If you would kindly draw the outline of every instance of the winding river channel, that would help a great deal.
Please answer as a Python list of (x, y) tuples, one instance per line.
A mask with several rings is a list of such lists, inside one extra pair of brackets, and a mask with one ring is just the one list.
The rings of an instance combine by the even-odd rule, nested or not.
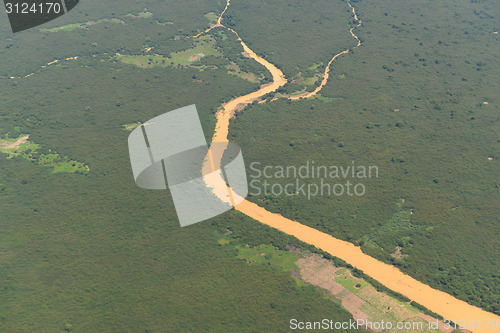
[[(370, 256), (363, 253), (360, 248), (348, 242), (340, 240), (320, 231), (266, 210), (256, 204), (241, 198), (235, 209), (256, 220), (271, 227), (293, 236), (302, 241), (325, 251), (336, 257), (340, 258), (392, 290), (397, 292), (422, 305), (445, 318), (462, 325), (468, 330), (474, 332), (496, 332), (500, 330), (493, 328), (494, 321), (498, 326), (500, 322), (500, 317), (458, 299), (444, 292), (432, 288), (405, 274), (395, 267), (377, 260)], [(272, 74), (273, 82), (263, 86), (258, 90), (243, 96), (238, 97), (222, 105), (216, 115), (217, 120), (213, 142), (228, 142), (229, 122), (236, 112), (243, 109), (247, 105), (276, 90), (287, 83), (285, 76), (275, 65), (260, 57), (245, 44), (236, 31), (230, 28), (225, 27), (236, 35), (248, 57), (256, 61), (267, 68)], [(326, 67), (321, 85), (312, 92), (299, 96), (289, 97), (290, 99), (309, 98), (315, 95), (327, 84), (331, 65), (336, 58), (351, 51), (345, 50), (334, 55)], [(354, 7), (348, 2), (349, 6), (352, 10), (357, 25), (350, 29), (350, 33), (357, 41), (356, 47), (360, 46), (361, 42), (354, 32), (355, 28), (361, 25)], [(207, 32), (216, 27), (223, 27), (222, 18), (231, 1), (227, 0), (226, 7), (215, 25), (203, 33)]]

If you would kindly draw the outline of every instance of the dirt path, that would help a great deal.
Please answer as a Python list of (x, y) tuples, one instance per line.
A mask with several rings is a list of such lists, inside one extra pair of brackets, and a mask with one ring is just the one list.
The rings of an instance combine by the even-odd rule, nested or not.
[[(0, 78), (9, 79), (18, 79), (27, 78), (35, 74), (35, 72), (33, 72), (24, 76), (18, 76), (20, 77), (12, 76), (6, 77), (0, 76)], [(38, 72), (43, 68), (47, 68), (47, 67), (58, 63), (62, 60), (60, 60), (57, 59), (53, 61), (41, 66), (41, 69), (36, 72)], [(73, 57), (70, 57), (63, 59), (65, 61), (74, 60), (78, 60), (79, 57), (77, 56)]]

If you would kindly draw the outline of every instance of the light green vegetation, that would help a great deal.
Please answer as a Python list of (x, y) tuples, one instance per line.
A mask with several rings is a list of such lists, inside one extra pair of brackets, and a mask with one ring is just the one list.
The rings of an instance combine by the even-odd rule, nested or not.
[(311, 85), (315, 84), (318, 80), (320, 78), (316, 77), (307, 77), (309, 78), (304, 78), (302, 82), (303, 82), (303, 84), (307, 85)]
[(170, 65), (166, 63), (169, 58), (163, 56), (157, 55), (118, 55), (117, 58), (121, 61), (126, 64), (130, 64), (135, 65), (139, 67), (146, 68), (151, 68), (157, 66), (161, 66), (165, 67)]
[(267, 264), (271, 265), (276, 266), (286, 271), (289, 271), (293, 269), (297, 269), (295, 262), (297, 261), (297, 257), (295, 253), (287, 251), (281, 251), (270, 245), (263, 244), (256, 247), (241, 246), (237, 246), (238, 252), (238, 258), (243, 259), (250, 263), (263, 264)]
[(230, 63), (232, 64), (226, 66), (227, 69), (229, 74), (234, 75), (238, 77), (249, 81), (255, 83), (257, 83), (261, 81), (254, 73), (250, 73), (242, 71), (238, 65), (234, 63)]
[(193, 48), (183, 51), (170, 54), (172, 63), (181, 65), (188, 66), (202, 57), (207, 56), (221, 56), (220, 52), (215, 48), (213, 39), (209, 36), (201, 38), (195, 42), (195, 46)]
[(217, 243), (220, 245), (226, 245), (230, 243), (230, 240), (223, 238), (219, 239), (218, 239)]
[(316, 70), (321, 66), (324, 64), (322, 62), (317, 64), (313, 64), (310, 66), (306, 68), (311, 71)]
[(46, 153), (39, 153), (41, 146), (28, 140), (28, 136), (24, 134), (15, 139), (11, 139), (6, 134), (3, 139), (0, 139), (0, 153), (8, 154), (7, 158), (10, 159), (14, 157), (19, 156), (32, 162), (38, 165), (51, 168), (53, 173), (86, 173), (90, 170), (83, 163), (73, 160), (65, 156), (61, 156), (57, 153), (49, 149)]
[[(127, 24), (97, 24), (88, 29), (77, 29), (72, 32), (45, 33), (35, 29), (0, 40), (0, 57), (7, 66), (0, 66), (0, 76), (21, 76), (36, 73), (25, 79), (0, 79), (2, 106), (0, 113), (0, 137), (10, 132), (12, 138), (26, 132), (41, 147), (36, 152), (46, 156), (56, 152), (73, 160), (84, 161), (93, 170), (85, 176), (54, 174), (23, 157), (0, 158), (0, 225), (2, 229), (0, 259), (0, 332), (63, 332), (69, 323), (73, 332), (246, 332), (281, 332), (291, 317), (319, 320), (327, 316), (336, 321), (347, 321), (353, 317), (337, 304), (323, 299), (317, 290), (300, 290), (288, 273), (263, 265), (249, 265), (237, 258), (235, 247), (218, 245), (211, 223), (232, 221), (252, 225), (258, 225), (233, 211), (205, 222), (184, 228), (180, 227), (169, 191), (148, 191), (136, 186), (131, 172), (127, 146), (128, 133), (122, 126), (148, 120), (165, 112), (190, 104), (196, 104), (207, 141), (211, 138), (215, 125), (213, 113), (223, 102), (257, 89), (258, 85), (229, 74), (225, 67), (230, 61), (212, 56), (208, 57), (220, 61), (220, 66), (211, 65), (201, 72), (191, 67), (158, 67), (146, 70), (109, 59), (112, 54), (142, 54), (146, 43), (162, 56), (192, 48), (194, 41), (183, 38), (204, 28), (208, 21), (202, 16), (210, 11), (221, 12), (225, 3), (218, 6), (216, 0), (159, 1), (147, 2), (148, 9), (155, 14), (153, 18), (134, 19), (125, 15), (144, 10), (144, 2), (128, 0), (114, 1), (81, 1), (76, 9), (43, 27), (48, 28), (104, 18), (123, 19)], [(67, 61), (64, 66), (38, 70), (55, 59), (63, 59), (79, 55), (79, 61)], [(156, 24), (156, 19), (175, 23), (171, 25)], [(233, 39), (233, 48), (241, 54), (241, 47)], [(6, 32), (8, 20), (1, 20), (0, 24)]]
[[(81, 2), (81, 7), (45, 26), (64, 26), (93, 19), (117, 17), (128, 24), (97, 24), (74, 33), (49, 34), (38, 31), (16, 35), (15, 47), (11, 38), (0, 41), (0, 57), (9, 65), (0, 67), (1, 76), (25, 76), (53, 60), (81, 55), (80, 61), (38, 72), (26, 80), (0, 80), (2, 90), (1, 133), (31, 133), (34, 141), (90, 165), (93, 171), (85, 177), (54, 175), (23, 158), (0, 159), (0, 193), (2, 240), (0, 285), (0, 331), (62, 331), (69, 322), (77, 332), (154, 331), (184, 332), (195, 331), (240, 332), (250, 327), (257, 331), (279, 332), (291, 317), (346, 319), (350, 316), (336, 303), (325, 301), (313, 291), (298, 290), (287, 272), (272, 264), (250, 265), (235, 257), (235, 248), (223, 244), (273, 244), (281, 249), (297, 240), (233, 211), (187, 228), (180, 228), (168, 191), (147, 191), (136, 187), (130, 169), (126, 142), (128, 133), (120, 125), (144, 121), (170, 109), (196, 103), (208, 141), (215, 125), (213, 113), (224, 102), (256, 89), (256, 85), (228, 74), (225, 66), (234, 61), (245, 72), (263, 75), (262, 65), (241, 57), (241, 47), (233, 35), (218, 28), (212, 31), (225, 57), (206, 56), (187, 67), (162, 67), (146, 70), (109, 60), (109, 54), (141, 55), (146, 43), (167, 60), (172, 53), (194, 48), (193, 40), (186, 38), (206, 29), (205, 13), (222, 11), (226, 1), (162, 1), (147, 3), (156, 18), (134, 19), (125, 15), (143, 11), (143, 2), (124, 0), (117, 2)], [(381, 0), (375, 5), (367, 1), (352, 1), (371, 24), (361, 29), (367, 42), (354, 53), (338, 58), (333, 67), (347, 74), (344, 81), (332, 79), (321, 94), (343, 98), (336, 103), (278, 101), (248, 108), (239, 115), (229, 134), (244, 148), (246, 161), (262, 161), (272, 165), (297, 165), (313, 159), (322, 164), (377, 163), (384, 175), (375, 182), (367, 182), (367, 195), (361, 198), (317, 198), (307, 202), (298, 198), (250, 198), (269, 209), (351, 242), (373, 235), (400, 209), (393, 202), (403, 196), (414, 210), (411, 224), (427, 226), (426, 231), (377, 242), (381, 260), (393, 252), (399, 240), (406, 241), (405, 272), (472, 303), (498, 312), (497, 283), (492, 279), (496, 242), (492, 223), (498, 215), (498, 188), (490, 182), (498, 167), (484, 158), (498, 151), (494, 133), (495, 91), (498, 37), (482, 31), (499, 20), (492, 0), (462, 3), (446, 0), (414, 5), (415, 15), (394, 7), (393, 1)], [(290, 79), (300, 71), (305, 76), (312, 62), (321, 64), (310, 70), (320, 73), (333, 54), (356, 43), (348, 33), (350, 12), (343, 1), (338, 11), (334, 1), (305, 2), (289, 8), (286, 1), (234, 2), (236, 16), (223, 22), (233, 26), (253, 50), (284, 70)], [(235, 238), (219, 240), (210, 233), (217, 226), (231, 231)], [(495, 19), (477, 17), (487, 5)], [(463, 25), (449, 32), (447, 26), (455, 22)], [(202, 72), (192, 67), (197, 63), (208, 66)], [(491, 104), (478, 107), (485, 96)], [(404, 223), (404, 212), (393, 224)], [(437, 71), (446, 83), (432, 77)], [(457, 9), (458, 18), (444, 4)], [(98, 45), (89, 49), (89, 40)], [(464, 18), (474, 25), (460, 23)], [(409, 0), (403, 6), (414, 6)]]
[(169, 21), (163, 22), (161, 22), (157, 20), (156, 23), (160, 25), (165, 25), (163, 26), (167, 25), (171, 25), (175, 23)]
[(131, 131), (141, 125), (141, 122), (137, 122), (135, 123), (131, 123), (122, 125), (122, 127), (124, 130)]
[(308, 71), (304, 73), (300, 72), (295, 76), (292, 79), (293, 83), (296, 83), (302, 85), (308, 85), (306, 86), (314, 85), (319, 79), (320, 81), (321, 73), (314, 68), (315, 69), (309, 70), (308, 68)]
[(382, 251), (379, 245), (389, 241), (395, 241), (399, 247), (407, 251), (409, 251), (413, 244), (413, 240), (410, 236), (416, 233), (421, 232), (427, 228), (421, 225), (412, 224), (411, 220), (413, 214), (412, 209), (404, 207), (404, 199), (398, 199), (394, 206), (396, 207), (396, 212), (372, 234), (367, 237), (361, 238), (359, 242), (367, 253), (380, 254)]
[(207, 18), (209, 20), (210, 24), (214, 24), (216, 23), (218, 19), (218, 15), (212, 12), (208, 12), (210, 13), (205, 14), (205, 18)]
[[(50, 153), (48, 154), (41, 154), (36, 161), (39, 165), (53, 168), (52, 173), (75, 173), (77, 172), (82, 173), (86, 173), (89, 171), (83, 163), (77, 161), (71, 160), (65, 156), (61, 156), (56, 153)], [(33, 154), (28, 155), (23, 155), (32, 160), (35, 158)]]
[(108, 23), (106, 22), (113, 23), (124, 24), (126, 23), (122, 20), (114, 18), (110, 18), (112, 19), (104, 19), (79, 23), (70, 24), (58, 27), (56, 27), (48, 29), (40, 29), (41, 32), (56, 32), (64, 30), (65, 31), (71, 31), (79, 28), (84, 29), (88, 29), (90, 26), (95, 25), (101, 23)]
[(354, 293), (356, 293), (364, 288), (369, 285), (369, 284), (362, 279), (351, 276), (353, 275), (347, 274), (343, 274), (345, 275), (334, 277), (334, 281), (340, 284), (345, 288)]
[(118, 55), (116, 58), (122, 62), (128, 64), (132, 64), (144, 68), (150, 68), (158, 66), (164, 67), (171, 66), (188, 66), (197, 65), (200, 59), (206, 56), (211, 56), (220, 57), (221, 53), (215, 48), (213, 39), (209, 36), (205, 36), (194, 42), (192, 47), (186, 50), (170, 53), (169, 56), (157, 55), (159, 54), (151, 55)]
[(0, 153), (8, 154), (8, 158), (25, 154), (28, 150), (30, 151), (38, 149), (39, 145), (35, 144), (26, 140), (28, 136), (26, 134), (22, 134), (17, 138), (11, 138), (7, 135), (0, 139)]
[(140, 18), (150, 18), (154, 15), (150, 12), (146, 11), (142, 12), (141, 12), (135, 15), (136, 14), (130, 14), (126, 15), (127, 17)]

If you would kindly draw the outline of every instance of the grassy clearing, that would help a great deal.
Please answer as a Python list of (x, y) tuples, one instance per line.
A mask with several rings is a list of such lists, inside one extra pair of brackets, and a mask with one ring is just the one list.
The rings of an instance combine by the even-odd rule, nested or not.
[[(329, 97), (343, 96), (341, 101), (325, 104), (315, 100), (252, 105), (235, 119), (231, 126), (232, 139), (247, 152), (245, 159), (272, 165), (298, 165), (312, 160), (323, 165), (337, 165), (354, 161), (379, 166), (381, 177), (362, 181), (368, 192), (361, 198), (318, 197), (313, 200), (301, 200), (283, 196), (260, 196), (249, 199), (267, 208), (347, 241), (373, 239), (377, 246), (365, 252), (387, 263), (395, 264), (420, 281), (488, 311), (498, 313), (498, 278), (493, 265), (499, 240), (492, 231), (498, 218), (499, 185), (491, 180), (499, 173), (494, 154), (498, 149), (498, 124), (495, 120), (499, 70), (498, 61), (490, 56), (498, 53), (498, 37), (492, 35), (500, 13), (492, 0), (467, 2), (425, 1), (425, 5), (394, 8), (392, 1), (357, 1), (354, 5), (365, 24), (355, 31), (363, 41), (363, 46), (333, 61), (329, 82), (320, 93)], [(307, 14), (314, 6), (301, 7), (301, 17), (294, 17), (271, 2), (258, 0), (230, 7), (227, 15), (235, 15), (234, 24), (241, 37), (259, 54), (267, 53), (267, 60), (279, 66), (290, 79), (300, 71), (304, 77), (314, 61), (321, 72), (331, 55), (354, 46), (357, 42), (347, 33), (341, 42), (342, 31), (348, 32), (352, 22), (338, 28), (327, 28), (337, 34), (325, 37), (313, 32), (319, 25), (307, 25)], [(393, 202), (402, 197), (406, 199), (405, 208), (413, 208), (413, 215), (397, 210)], [(409, 244), (402, 247), (404, 261), (392, 256), (400, 242)], [(330, 23), (342, 22), (343, 18), (332, 17)], [(333, 6), (335, 2), (325, 2), (313, 5)], [(328, 13), (346, 15), (345, 9)], [(308, 41), (300, 44), (300, 33)], [(301, 44), (299, 52), (290, 49)], [(324, 20), (320, 30), (326, 28)], [(277, 23), (273, 16), (281, 18)]]
[(137, 14), (131, 14), (131, 13), (126, 15), (127, 17), (140, 18), (149, 18), (153, 16), (154, 15), (150, 12), (145, 11)]
[(185, 67), (192, 66), (198, 63), (200, 59), (206, 56), (213, 56), (220, 57), (221, 53), (215, 48), (213, 39), (209, 36), (207, 36), (195, 42), (192, 48), (182, 51), (170, 53), (169, 56), (157, 55), (118, 55), (117, 58), (124, 63), (128, 64), (132, 64), (142, 68), (150, 68), (159, 66), (162, 67), (173, 66), (171, 67), (181, 66)]
[(8, 154), (7, 158), (9, 159), (18, 156), (44, 167), (49, 167), (53, 169), (51, 173), (87, 173), (89, 170), (85, 164), (71, 159), (65, 156), (62, 156), (55, 152), (49, 149), (47, 153), (39, 153), (41, 146), (38, 144), (28, 141), (28, 135), (23, 134), (16, 138), (10, 138), (7, 136), (0, 140), (0, 153)]
[(214, 42), (212, 38), (208, 36), (199, 40), (193, 48), (187, 50), (174, 53), (170, 53), (171, 61), (176, 65), (190, 66), (194, 61), (195, 63), (199, 58), (193, 61), (191, 57), (195, 57), (196, 55), (203, 54), (203, 56), (221, 56), (220, 52), (214, 47)]
[(294, 77), (293, 82), (300, 85), (311, 86), (315, 84), (318, 81), (319, 77), (319, 73), (317, 73), (317, 75), (314, 73), (308, 73), (305, 75), (304, 75), (301, 73), (298, 74), (298, 75)]
[(261, 82), (261, 81), (254, 73), (250, 73), (242, 71), (238, 65), (234, 63), (230, 63), (232, 64), (226, 66), (227, 69), (229, 74), (234, 75), (245, 80), (255, 83)]
[(171, 25), (175, 23), (169, 21), (163, 22), (161, 22), (157, 20), (156, 22), (157, 24), (166, 26), (167, 25)]
[(167, 62), (168, 58), (158, 55), (119, 55), (118, 58), (121, 62), (128, 64), (135, 65), (142, 68), (150, 68), (158, 66), (164, 67), (168, 66)]
[(238, 252), (238, 258), (243, 259), (250, 263), (262, 264), (266, 264), (280, 267), (281, 268), (286, 271), (289, 271), (293, 269), (297, 269), (295, 262), (297, 261), (297, 257), (295, 253), (287, 251), (282, 251), (278, 250), (272, 246), (263, 244), (256, 247), (249, 247), (237, 246)]
[[(244, 260), (249, 264), (268, 265), (289, 272), (293, 270), (300, 274), (301, 279), (295, 279), (298, 287), (303, 289), (320, 287), (330, 291), (334, 297), (330, 296), (324, 297), (336, 303), (340, 299), (344, 307), (353, 314), (361, 312), (367, 315), (369, 320), (373, 322), (382, 320), (394, 323), (401, 321), (425, 322), (418, 315), (422, 312), (407, 302), (403, 302), (383, 292), (379, 292), (368, 282), (361, 278), (354, 276), (350, 270), (346, 268), (334, 269), (334, 263), (309, 252), (302, 253), (300, 261), (296, 252), (280, 250), (273, 246), (262, 244), (255, 247), (236, 245), (238, 252), (237, 257)], [(233, 238), (229, 232), (224, 235), (218, 234), (218, 244), (222, 246), (231, 243)], [(330, 279), (344, 288), (340, 290), (336, 287), (331, 289)], [(422, 332), (429, 332), (424, 324)], [(352, 297), (354, 293), (356, 297)]]
[(208, 20), (209, 20), (210, 24), (215, 24), (217, 22), (218, 18), (217, 14), (213, 13), (214, 12), (210, 12), (204, 15)]
[(312, 64), (311, 66), (307, 67), (307, 69), (312, 71), (313, 70), (317, 70), (317, 68), (321, 66), (323, 64), (322, 62), (317, 64)]
[(353, 277), (353, 276), (349, 274), (345, 274), (347, 275), (338, 276), (333, 280), (338, 283), (348, 290), (354, 293), (356, 293), (364, 288), (369, 285), (368, 283), (361, 279)]
[(318, 77), (307, 77), (309, 78), (304, 78), (302, 82), (304, 83), (302, 84), (309, 85), (307, 86), (313, 85), (318, 81)]
[(0, 139), (0, 152), (9, 155), (7, 158), (11, 158), (18, 155), (25, 154), (27, 151), (39, 149), (39, 145), (35, 144), (31, 142), (27, 141), (27, 135), (23, 134), (16, 138), (10, 138), (6, 135), (4, 138)]
[(400, 198), (395, 204), (398, 210), (394, 213), (392, 217), (388, 220), (371, 236), (370, 240), (377, 244), (381, 244), (383, 239), (389, 237), (393, 239), (398, 239), (398, 246), (403, 247), (412, 244), (411, 238), (408, 235), (413, 232), (423, 231), (426, 227), (416, 225), (411, 223), (413, 212), (411, 208), (404, 207), (404, 201)]
[[(74, 173), (78, 172), (83, 173), (87, 173), (88, 171), (87, 167), (82, 163), (74, 160), (70, 160), (67, 156), (61, 156), (56, 153), (51, 153), (47, 154), (40, 154), (36, 164), (43, 166), (53, 168), (52, 173)], [(33, 160), (33, 155), (24, 155), (22, 156), (28, 159)]]
[(40, 31), (45, 32), (55, 32), (63, 30), (66, 31), (71, 31), (78, 28), (84, 28), (84, 24), (82, 23), (73, 23), (75, 24), (71, 24), (63, 26), (53, 28), (49, 29), (40, 29)]
[(131, 131), (136, 128), (140, 126), (142, 124), (139, 122), (135, 122), (137, 123), (131, 123), (122, 125), (122, 127), (124, 130)]
[(112, 23), (125, 24), (125, 22), (119, 19), (113, 18), (111, 19), (104, 19), (92, 21), (90, 21), (82, 23), (76, 23), (62, 26), (48, 29), (40, 29), (41, 32), (51, 32), (66, 31), (70, 31), (81, 28), (82, 29), (88, 29), (90, 26), (95, 25), (101, 23), (105, 23), (107, 22)]
[(225, 238), (222, 238), (220, 239), (216, 242), (220, 245), (226, 245), (230, 243), (230, 240), (229, 240)]

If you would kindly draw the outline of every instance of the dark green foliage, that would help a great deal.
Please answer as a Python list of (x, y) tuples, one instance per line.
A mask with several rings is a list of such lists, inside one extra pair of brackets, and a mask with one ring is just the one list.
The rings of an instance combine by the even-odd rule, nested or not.
[[(124, 20), (125, 24), (107, 22), (80, 29), (51, 33), (32, 30), (0, 40), (1, 76), (22, 76), (35, 72), (29, 79), (1, 79), (0, 135), (19, 131), (30, 134), (30, 140), (91, 166), (89, 175), (52, 174), (22, 158), (0, 159), (0, 286), (0, 331), (63, 331), (68, 324), (78, 332), (155, 331), (187, 332), (192, 331), (287, 331), (289, 318), (348, 320), (350, 315), (309, 287), (299, 290), (290, 276), (265, 267), (249, 266), (235, 258), (235, 252), (218, 245), (212, 230), (229, 231), (245, 245), (272, 244), (281, 249), (298, 241), (233, 211), (203, 224), (180, 229), (168, 191), (145, 191), (135, 187), (129, 165), (126, 133), (121, 125), (145, 120), (181, 106), (196, 103), (208, 142), (216, 125), (213, 114), (223, 102), (256, 89), (256, 85), (228, 74), (221, 59), (208, 57), (199, 63), (218, 67), (204, 70), (163, 68), (143, 69), (112, 61), (113, 54), (141, 54), (146, 44), (162, 55), (192, 47), (192, 41), (182, 38), (207, 28), (206, 12), (223, 10), (222, 1), (146, 1), (81, 2), (72, 12), (42, 28), (109, 18)], [(366, 24), (358, 32), (365, 44), (353, 53), (337, 59), (331, 72), (333, 79), (321, 93), (326, 97), (343, 99), (328, 104), (320, 101), (278, 102), (251, 106), (238, 116), (230, 130), (234, 140), (242, 146), (246, 162), (258, 161), (273, 165), (299, 165), (308, 159), (320, 164), (348, 165), (353, 162), (380, 166), (380, 178), (366, 180), (367, 195), (357, 198), (252, 197), (259, 205), (359, 245), (378, 258), (395, 264), (421, 281), (498, 314), (498, 185), (493, 178), (499, 173), (498, 121), (495, 112), (498, 71), (498, 38), (491, 34), (498, 13), (492, 1), (477, 3), (433, 2), (414, 4), (408, 0), (395, 7), (391, 1), (353, 1)], [(251, 48), (294, 77), (300, 70), (305, 78), (314, 76), (334, 54), (356, 44), (348, 32), (353, 20), (344, 2), (254, 2), (233, 0), (227, 19)], [(232, 33), (212, 31), (227, 60), (248, 71), (269, 76), (261, 67), (243, 57)], [(394, 205), (399, 198), (406, 198), (406, 207), (413, 209), (412, 224), (422, 229), (387, 228), (397, 209)], [(390, 255), (400, 244), (408, 257), (400, 263)], [(75, 56), (80, 59), (41, 69), (48, 62)], [(152, 18), (133, 18), (125, 15), (141, 13), (145, 7), (154, 14)], [(386, 237), (376, 233), (384, 227), (393, 233)], [(353, 268), (334, 257), (335, 264)], [(335, 76), (344, 73), (345, 79), (336, 81)], [(322, 63), (315, 71), (308, 67)], [(3, 19), (0, 28), (8, 29)]]
[[(83, 61), (69, 65), (65, 68), (53, 68), (11, 87), (6, 80), (1, 81), (5, 108), (1, 115), (3, 124), (13, 124), (29, 131), (30, 139), (88, 164), (91, 170), (88, 175), (54, 175), (22, 158), (0, 159), (2, 247), (0, 251), (1, 265), (0, 283), (3, 289), (0, 305), (0, 326), (3, 331), (15, 331), (28, 325), (38, 331), (59, 331), (69, 322), (75, 331), (167, 331), (175, 332), (198, 331), (285, 331), (290, 318), (349, 320), (350, 314), (312, 290), (298, 290), (290, 275), (263, 267), (250, 266), (236, 259), (234, 253), (219, 247), (208, 222), (180, 229), (168, 191), (145, 191), (135, 186), (129, 164), (127, 146), (128, 132), (122, 129), (122, 124), (142, 121), (184, 105), (196, 103), (209, 139), (214, 127), (212, 112), (225, 100), (252, 88), (249, 83), (219, 71), (208, 71), (163, 69), (147, 70), (110, 62)], [(38, 100), (27, 98), (21, 107), (16, 96), (22, 92), (40, 96)], [(211, 84), (193, 83), (194, 72), (198, 78)], [(245, 217), (241, 223), (259, 225)], [(55, 82), (53, 87), (44, 87), (48, 82)], [(225, 221), (226, 215), (212, 221)]]
[[(315, 197), (310, 200), (301, 196), (254, 196), (249, 199), (268, 209), (353, 243), (362, 244), (364, 251), (388, 263), (394, 264), (419, 280), (488, 311), (498, 313), (499, 278), (498, 273), (498, 223), (500, 195), (498, 182), (500, 145), (496, 134), (500, 131), (497, 113), (500, 69), (498, 59), (491, 55), (500, 53), (494, 18), (471, 15), (475, 9), (498, 19), (500, 13), (492, 0), (478, 3), (426, 2), (425, 6), (405, 0), (395, 8), (390, 1), (367, 2), (361, 1), (355, 4), (365, 23), (358, 31), (365, 43), (353, 53), (338, 58), (333, 65), (330, 83), (320, 92), (324, 97), (341, 97), (333, 103), (320, 103), (316, 100), (289, 102), (281, 101), (251, 106), (238, 116), (231, 126), (232, 139), (243, 148), (249, 176), (253, 173), (248, 164), (257, 160), (264, 165), (302, 165), (307, 161), (315, 161), (316, 165), (349, 166), (354, 160), (357, 165), (375, 165), (379, 167), (379, 178), (362, 180), (367, 192), (363, 197)], [(394, 204), (401, 198), (406, 199), (404, 207), (413, 211), (408, 225), (389, 222), (399, 210)], [(390, 256), (400, 244), (407, 257), (401, 260)], [(314, 26), (304, 26), (304, 34), (311, 37)], [(295, 179), (278, 179), (276, 183), (285, 184)], [(365, 242), (373, 235), (375, 244)], [(344, 79), (335, 78), (340, 73), (346, 74)]]
[(234, 1), (229, 8), (224, 23), (229, 23), (253, 51), (262, 56), (282, 70), (289, 79), (301, 72), (305, 73), (311, 65), (321, 63), (326, 64), (334, 54), (356, 45), (349, 32), (351, 25), (352, 14), (346, 2), (338, 0), (332, 1), (324, 0), (302, 1), (298, 0), (286, 1), (275, 1), (256, 0), (252, 1)]
[[(313, 289), (300, 289), (289, 274), (266, 267), (249, 266), (235, 257), (235, 252), (219, 246), (209, 222), (181, 229), (168, 191), (148, 191), (139, 189), (134, 183), (128, 158), (127, 133), (122, 125), (146, 120), (179, 107), (196, 103), (208, 142), (212, 135), (215, 124), (214, 113), (223, 102), (256, 89), (257, 85), (228, 74), (226, 69), (210, 68), (204, 70), (163, 68), (145, 69), (112, 61), (115, 52), (140, 54), (145, 44), (153, 45), (166, 54), (191, 47), (192, 41), (174, 40), (174, 33), (185, 34), (205, 26), (204, 12), (218, 9), (215, 1), (171, 2), (125, 2), (113, 8), (107, 4), (86, 2), (72, 10), (79, 16), (60, 18), (44, 28), (111, 17), (123, 19), (127, 24), (99, 23), (85, 29), (44, 33), (33, 30), (3, 41), (0, 54), (4, 66), (0, 69), (2, 76), (22, 76), (35, 72), (33, 76), (23, 79), (0, 79), (2, 106), (0, 113), (0, 134), (25, 133), (43, 148), (34, 155), (55, 151), (90, 166), (89, 174), (54, 174), (21, 157), (8, 159), (0, 155), (0, 287), (0, 332), (28, 331), (56, 332), (70, 329), (74, 332), (111, 332), (122, 331), (145, 332), (239, 332), (288, 331), (289, 319), (316, 320), (327, 318), (338, 321), (348, 321), (351, 315)], [(124, 14), (140, 12), (146, 7), (154, 13), (153, 18), (130, 18)], [(40, 68), (51, 61), (79, 55), (78, 60)], [(157, 25), (154, 20), (174, 21), (174, 25)], [(253, 220), (239, 216), (243, 223), (257, 225)], [(225, 221), (225, 215), (211, 221)]]

